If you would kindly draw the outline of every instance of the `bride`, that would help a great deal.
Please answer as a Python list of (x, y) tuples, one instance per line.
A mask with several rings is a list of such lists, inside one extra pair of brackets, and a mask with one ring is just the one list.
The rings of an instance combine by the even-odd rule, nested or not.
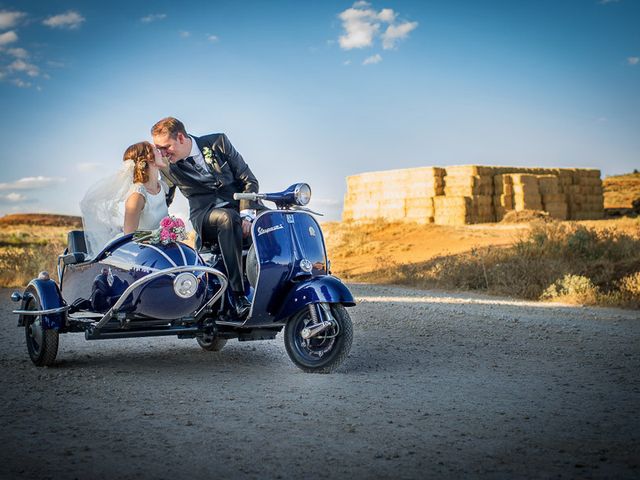
[(160, 222), (168, 213), (166, 198), (168, 188), (160, 177), (159, 169), (167, 167), (167, 162), (156, 147), (146, 141), (134, 144), (127, 148), (123, 156), (124, 163), (120, 171), (115, 174), (100, 180), (89, 189), (80, 204), (88, 253), (93, 258), (110, 241), (119, 235), (132, 233), (137, 230), (152, 230), (158, 228)]

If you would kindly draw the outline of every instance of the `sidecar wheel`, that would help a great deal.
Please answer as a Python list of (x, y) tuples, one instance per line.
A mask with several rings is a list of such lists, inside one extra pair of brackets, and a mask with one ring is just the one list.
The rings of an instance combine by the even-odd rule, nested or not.
[[(59, 333), (55, 330), (43, 328), (41, 316), (28, 316), (25, 325), (25, 335), (28, 353), (33, 363), (37, 366), (49, 366), (53, 364), (57, 355), (58, 347)], [(29, 289), (31, 296), (25, 307), (26, 310), (40, 310), (42, 304), (35, 289)]]
[(298, 368), (308, 373), (330, 373), (337, 369), (348, 355), (352, 346), (353, 332), (352, 322), (346, 308), (339, 304), (331, 304), (332, 319), (337, 323), (337, 327), (330, 328), (315, 337), (305, 340), (301, 335), (302, 330), (312, 321), (309, 309), (305, 308), (292, 317), (285, 327), (284, 343), (289, 357)]
[(203, 337), (196, 337), (198, 343), (203, 350), (217, 352), (223, 349), (227, 342), (227, 339), (216, 337), (213, 338), (209, 336), (205, 336)]

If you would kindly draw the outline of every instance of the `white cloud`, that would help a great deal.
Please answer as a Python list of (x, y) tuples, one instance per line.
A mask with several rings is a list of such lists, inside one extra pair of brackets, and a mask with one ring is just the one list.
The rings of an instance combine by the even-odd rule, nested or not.
[(2, 34), (0, 34), (0, 46), (9, 44), (14, 42), (18, 40), (18, 38), (17, 34), (13, 31), (9, 31)]
[(66, 13), (52, 16), (44, 20), (43, 24), (52, 28), (76, 29), (86, 20), (83, 16), (75, 11), (71, 10)]
[(396, 42), (407, 37), (410, 32), (416, 28), (417, 28), (418, 24), (417, 22), (405, 22), (398, 25), (389, 25), (386, 31), (382, 35), (383, 47), (385, 50), (394, 49)]
[(14, 27), (18, 23), (20, 19), (26, 16), (26, 13), (22, 12), (14, 11), (0, 11), (0, 29), (6, 29)]
[(207, 40), (209, 40), (211, 42), (217, 42), (219, 39), (220, 38), (216, 35), (206, 34)]
[(0, 191), (7, 190), (32, 190), (44, 188), (55, 184), (65, 182), (66, 178), (54, 177), (36, 176), (38, 177), (24, 177), (14, 182), (6, 183), (0, 183)]
[(620, 1), (621, 0), (601, 0), (597, 3), (602, 4), (616, 3)]
[(376, 64), (382, 61), (382, 59), (381, 55), (377, 54), (374, 55), (367, 58), (363, 61), (363, 65)]
[(165, 19), (168, 16), (165, 14), (150, 14), (146, 16), (141, 18), (140, 21), (144, 23), (149, 23)]
[(10, 48), (6, 50), (7, 53), (15, 57), (15, 58), (19, 58), (24, 59), (29, 57), (29, 53), (23, 48)]
[(20, 88), (29, 88), (33, 85), (29, 82), (26, 82), (20, 79), (13, 79), (12, 82), (15, 85)]
[(24, 72), (31, 77), (35, 77), (39, 75), (39, 68), (35, 65), (26, 62), (20, 59), (18, 59), (13, 62), (8, 67), (10, 71), (19, 72)]
[(378, 31), (380, 27), (377, 14), (373, 9), (369, 8), (369, 4), (365, 2), (358, 2), (351, 8), (347, 9), (338, 15), (342, 22), (346, 34), (339, 37), (339, 43), (341, 47), (346, 50), (371, 46), (375, 35)]
[(21, 202), (27, 200), (27, 196), (15, 192), (11, 192), (11, 193), (4, 195), (0, 195), (0, 201), (8, 202), (12, 203)]
[(343, 63), (344, 66), (348, 66), (351, 65), (351, 60), (345, 60)]
[(76, 168), (79, 172), (86, 173), (92, 173), (100, 170), (103, 166), (103, 164), (92, 162), (81, 162), (76, 164)]
[(384, 8), (386, 9), (382, 9), (378, 15), (378, 18), (382, 21), (388, 23), (393, 23), (396, 17), (396, 13), (392, 10), (394, 9)]
[(407, 38), (410, 32), (418, 27), (418, 22), (396, 22), (398, 15), (392, 8), (384, 8), (379, 11), (372, 8), (370, 3), (363, 1), (358, 1), (351, 7), (338, 14), (345, 32), (339, 38), (340, 47), (345, 50), (357, 48), (373, 47), (374, 41), (377, 37), (381, 38), (384, 50), (393, 49), (399, 40)]
[(188, 31), (181, 30), (180, 32), (179, 30), (179, 34), (182, 38), (186, 38), (190, 37), (191, 33)]
[(640, 62), (640, 57), (636, 56), (632, 56), (627, 58), (628, 65), (634, 66), (639, 64)]

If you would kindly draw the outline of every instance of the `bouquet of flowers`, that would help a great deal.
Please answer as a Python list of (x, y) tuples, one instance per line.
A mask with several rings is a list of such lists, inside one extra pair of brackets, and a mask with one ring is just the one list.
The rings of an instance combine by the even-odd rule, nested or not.
[(181, 219), (171, 215), (163, 218), (158, 229), (152, 230), (136, 231), (133, 236), (133, 240), (139, 243), (156, 244), (161, 244), (166, 245), (174, 242), (186, 240), (187, 237), (184, 223)]

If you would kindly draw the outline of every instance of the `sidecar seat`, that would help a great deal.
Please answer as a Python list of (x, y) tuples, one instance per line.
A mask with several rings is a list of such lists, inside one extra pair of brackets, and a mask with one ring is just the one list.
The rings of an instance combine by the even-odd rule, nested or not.
[(87, 255), (87, 250), (84, 232), (79, 230), (68, 231), (68, 245), (62, 260), (65, 265), (80, 263), (84, 261)]

